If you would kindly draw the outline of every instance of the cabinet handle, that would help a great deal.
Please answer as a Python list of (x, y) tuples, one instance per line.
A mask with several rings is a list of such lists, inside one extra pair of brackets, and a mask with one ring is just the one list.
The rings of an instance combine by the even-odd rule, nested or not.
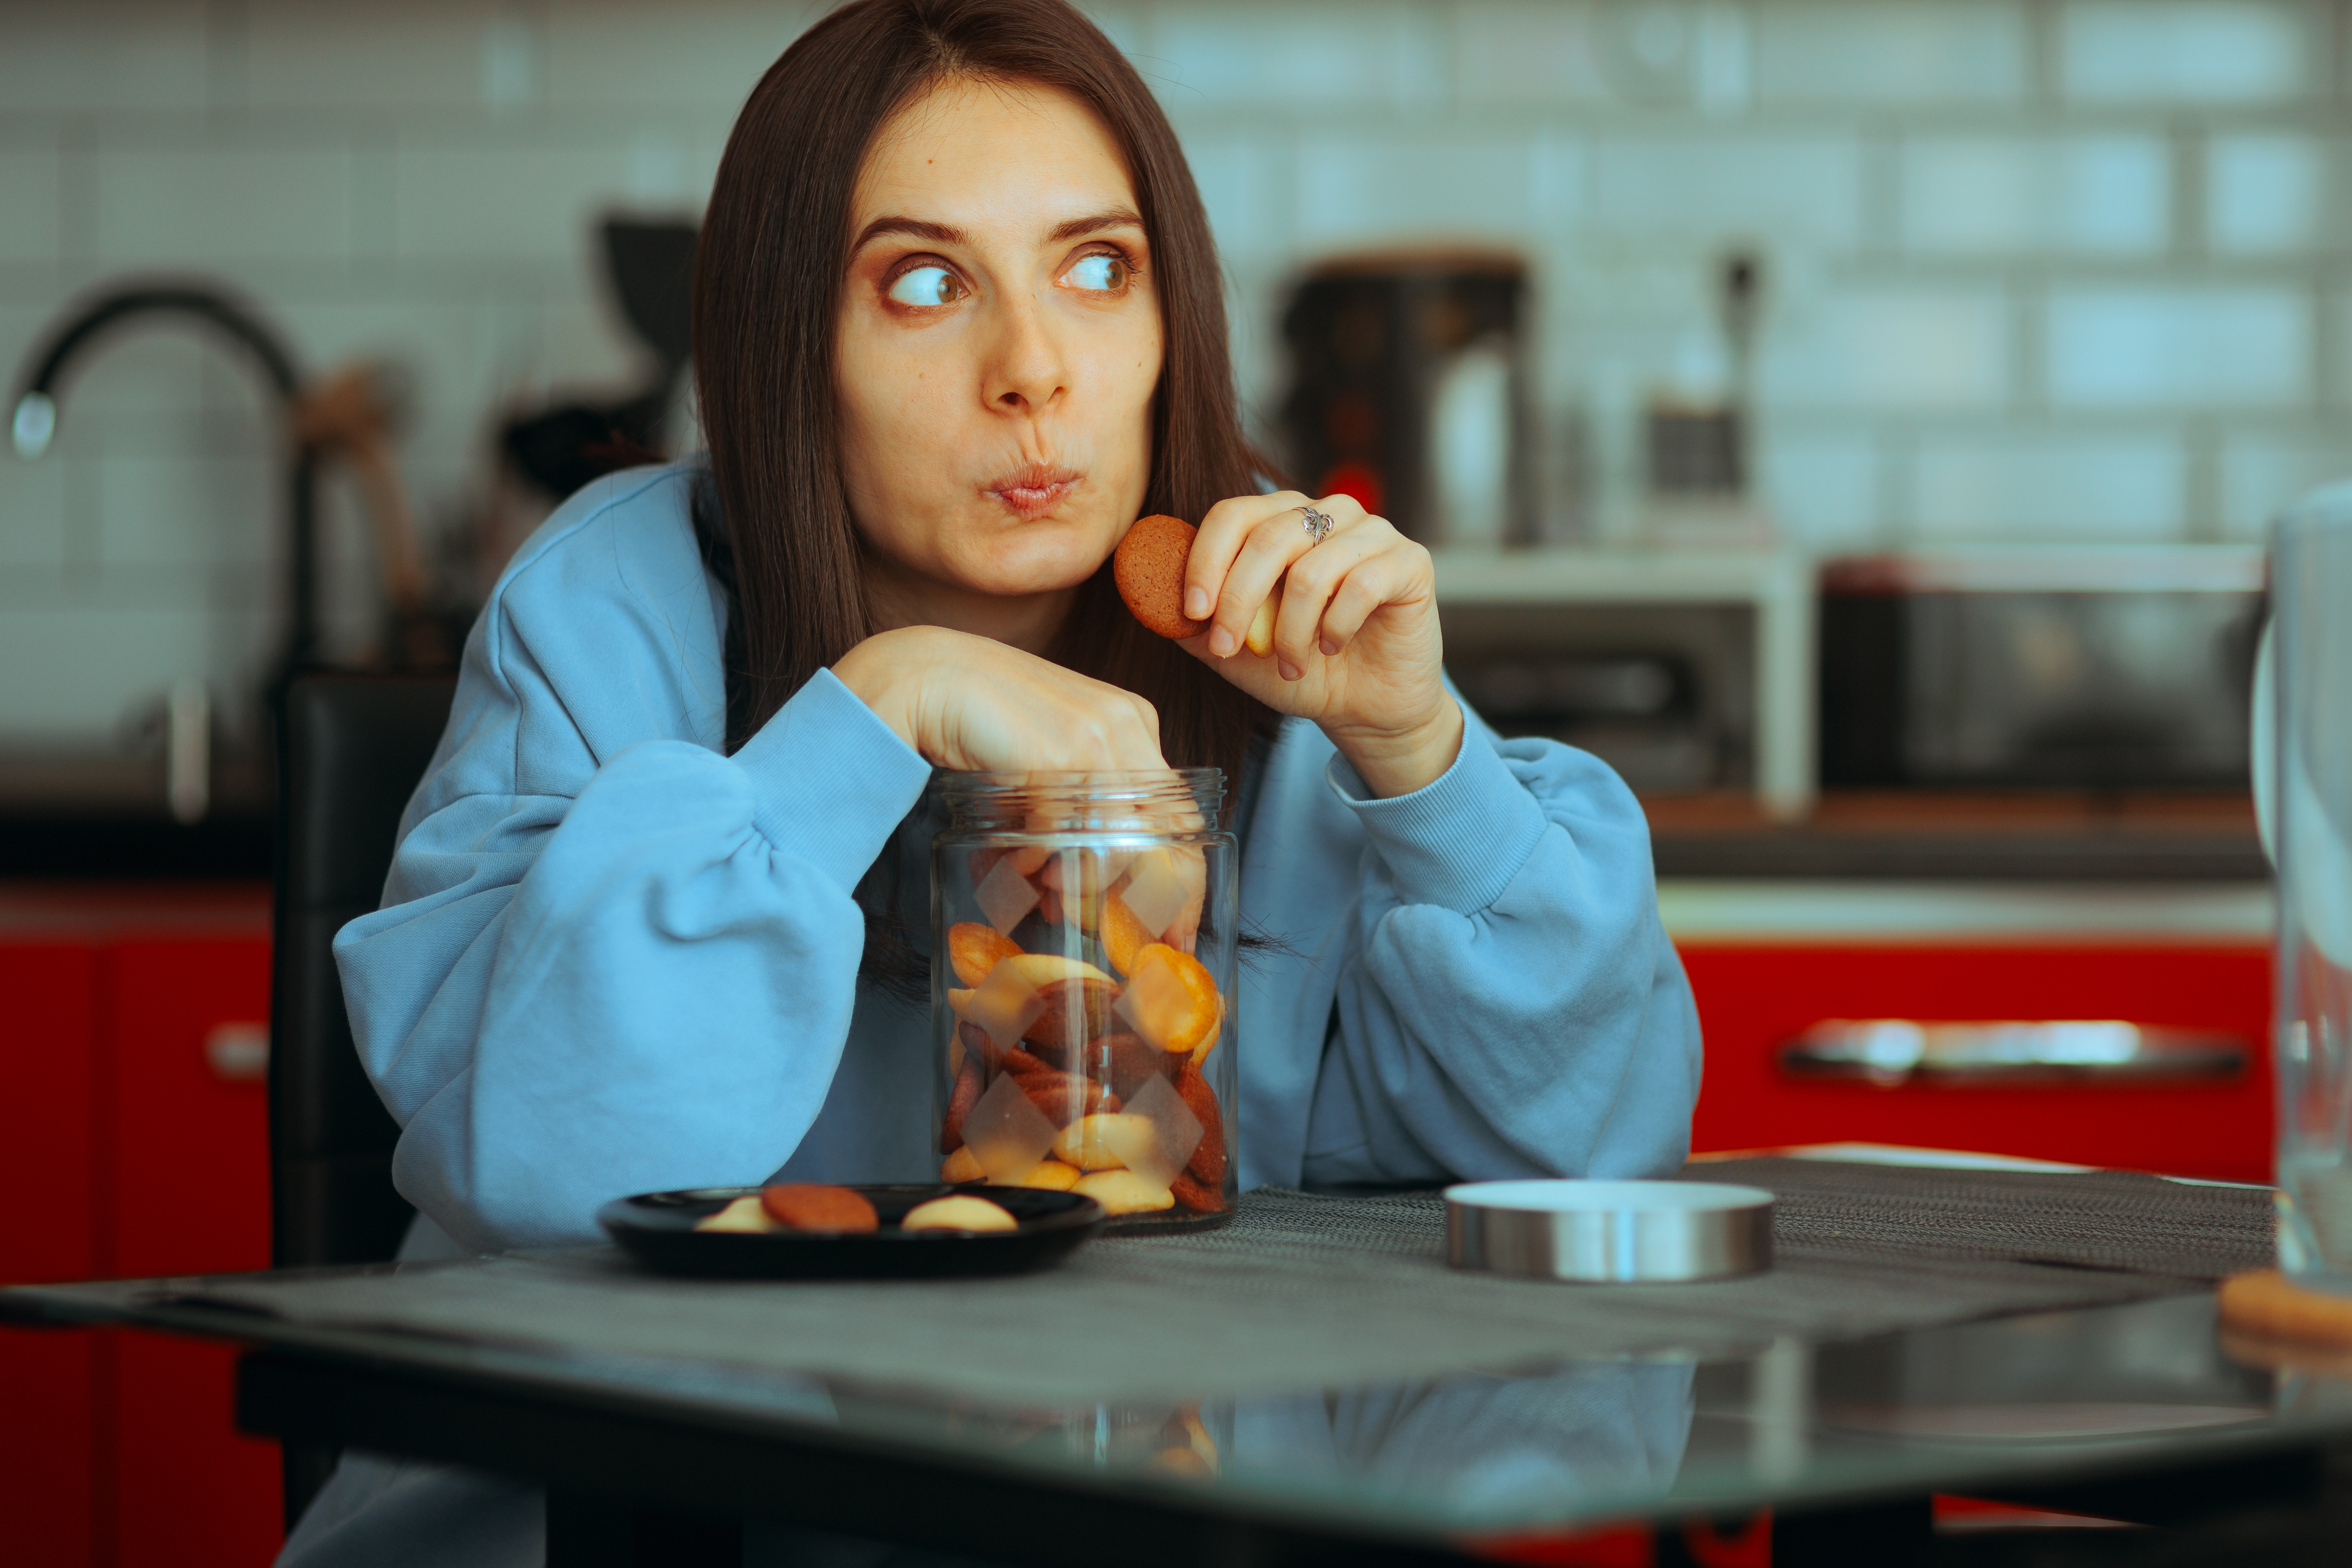
[(266, 1024), (242, 1021), (219, 1024), (208, 1030), (202, 1048), (208, 1067), (216, 1078), (231, 1083), (254, 1083), (267, 1080), (270, 1048), (269, 1030)]
[(2065, 1020), (1922, 1023), (1904, 1018), (1821, 1021), (1779, 1047), (1776, 1055), (1782, 1074), (1797, 1078), (1859, 1079), (1888, 1087), (1915, 1081), (1954, 1086), (2082, 1084), (2086, 1086), (2230, 1079), (2245, 1072), (2252, 1050), (2245, 1038), (2223, 1033), (2150, 1026), (2116, 1020)]

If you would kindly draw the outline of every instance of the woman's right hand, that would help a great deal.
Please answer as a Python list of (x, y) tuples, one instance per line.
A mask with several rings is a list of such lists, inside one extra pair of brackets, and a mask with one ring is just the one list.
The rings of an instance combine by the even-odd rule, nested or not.
[(834, 674), (918, 752), (936, 766), (962, 771), (1078, 772), (1165, 770), (1155, 708), (1142, 698), (1116, 686), (1090, 679), (991, 638), (935, 626), (913, 626), (880, 632), (858, 644), (832, 667)]

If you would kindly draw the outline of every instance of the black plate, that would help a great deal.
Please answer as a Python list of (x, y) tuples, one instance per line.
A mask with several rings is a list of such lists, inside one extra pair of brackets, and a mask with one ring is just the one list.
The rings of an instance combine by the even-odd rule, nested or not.
[(1098, 1232), (1107, 1217), (1096, 1201), (1073, 1193), (1006, 1187), (988, 1189), (983, 1195), (1013, 1215), (1019, 1227), (1011, 1232), (900, 1231), (897, 1223), (921, 1202), (971, 1190), (939, 1184), (854, 1185), (875, 1205), (882, 1228), (870, 1234), (697, 1232), (695, 1223), (739, 1197), (759, 1194), (758, 1186), (707, 1188), (641, 1194), (607, 1203), (598, 1212), (599, 1222), (621, 1247), (641, 1261), (664, 1272), (708, 1276), (782, 1278), (928, 1278), (1024, 1272), (1051, 1266)]

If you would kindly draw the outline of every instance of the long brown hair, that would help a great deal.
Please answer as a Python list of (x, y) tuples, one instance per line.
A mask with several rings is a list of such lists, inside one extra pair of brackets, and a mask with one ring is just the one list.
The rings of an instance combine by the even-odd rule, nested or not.
[[(1039, 84), (1068, 93), (1097, 116), (1126, 158), (1150, 247), (1162, 318), (1163, 363), (1152, 410), (1152, 457), (1144, 510), (1198, 520), (1216, 500), (1254, 490), (1263, 467), (1241, 430), (1228, 354), (1221, 277), (1205, 214), (1173, 131), (1136, 70), (1101, 32), (1063, 0), (855, 0), (826, 16), (789, 47), (753, 89), (730, 136), (700, 233), (694, 295), (694, 361), (717, 519), (698, 518), (713, 569), (731, 599), (727, 642), (727, 750), (735, 751), (804, 682), (869, 634), (856, 533), (841, 471), (834, 378), (837, 311), (848, 258), (852, 192), (874, 136), (897, 110), (943, 79), (971, 79)], [(1051, 652), (1060, 663), (1141, 694), (1158, 709), (1163, 753), (1172, 765), (1221, 765), (1235, 788), (1250, 742), (1270, 723), (1268, 710), (1125, 613), (1106, 566), (1086, 584)]]

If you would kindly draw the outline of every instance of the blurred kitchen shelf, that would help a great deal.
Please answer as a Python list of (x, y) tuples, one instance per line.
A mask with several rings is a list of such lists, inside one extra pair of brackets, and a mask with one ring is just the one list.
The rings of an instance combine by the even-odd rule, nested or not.
[(212, 752), (209, 797), (204, 816), (184, 825), (169, 816), (161, 752), (113, 752), (103, 750), (0, 751), (0, 878), (90, 878), (109, 880), (268, 878), (272, 869), (274, 781), (268, 753), (259, 748), (222, 748)]
[(1816, 792), (1815, 700), (1815, 579), (1811, 559), (1795, 551), (1566, 550), (1480, 551), (1454, 549), (1433, 554), (1438, 598), (1444, 606), (1559, 605), (1738, 605), (1751, 608), (1755, 616), (1753, 799), (1757, 812), (1774, 821), (1792, 822), (1803, 818)]
[(1656, 869), (1660, 878), (1807, 879), (2063, 882), (2266, 882), (2270, 873), (2259, 844), (2250, 798), (2235, 794), (1856, 792), (1824, 793), (1801, 823), (1772, 822), (1748, 796), (1728, 793), (1646, 798)]
[(2142, 944), (2268, 944), (2274, 926), (2273, 900), (2268, 884), (2229, 881), (2162, 883), (2020, 882), (1668, 877), (1657, 885), (1661, 921), (1676, 945), (1827, 944), (1859, 948), (1944, 943), (1970, 947), (1985, 942), (2129, 942)]
[(21, 941), (29, 935), (79, 941), (134, 935), (142, 939), (235, 937), (269, 939), (273, 892), (266, 880), (226, 878), (181, 880), (121, 880), (95, 885), (79, 879), (29, 879), (0, 883), (0, 941)]
[[(129, 752), (100, 748), (29, 750), (0, 749), (0, 818), (20, 816), (163, 816), (167, 799), (164, 763), (159, 748)], [(231, 815), (268, 812), (274, 786), (271, 762), (266, 748), (214, 748), (209, 760), (211, 807)]]
[(215, 814), (193, 824), (180, 824), (160, 815), (32, 813), (16, 812), (0, 816), (0, 879), (78, 879), (152, 880), (267, 879), (271, 875), (275, 828), (268, 815)]

